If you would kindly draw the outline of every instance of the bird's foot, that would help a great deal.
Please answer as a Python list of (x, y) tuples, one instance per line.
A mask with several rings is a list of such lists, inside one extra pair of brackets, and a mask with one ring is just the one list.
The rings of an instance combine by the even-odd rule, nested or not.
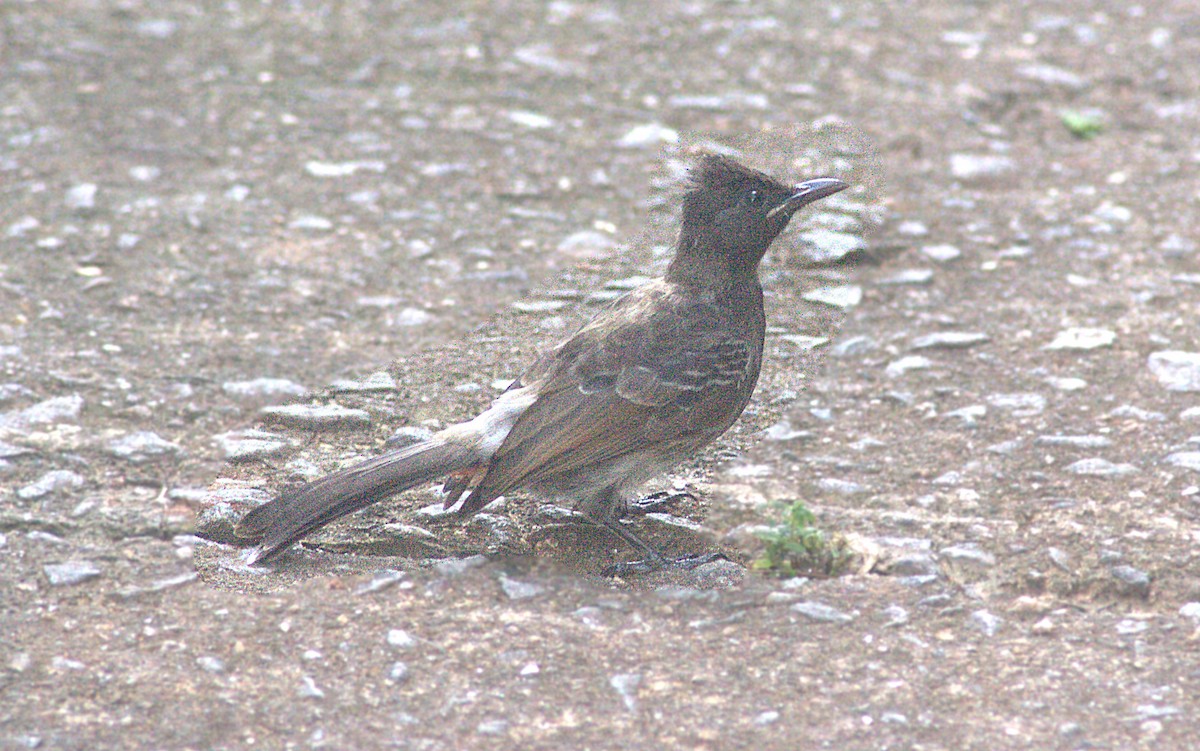
[(696, 498), (692, 493), (685, 491), (660, 491), (638, 499), (628, 501), (623, 508), (622, 518), (627, 518), (665, 511), (681, 501)]
[(610, 565), (602, 570), (601, 575), (607, 577), (615, 577), (630, 574), (646, 574), (661, 570), (672, 569), (684, 571), (690, 571), (705, 564), (720, 560), (729, 560), (727, 556), (721, 553), (694, 554), (673, 558), (663, 556), (629, 562), (622, 562)]

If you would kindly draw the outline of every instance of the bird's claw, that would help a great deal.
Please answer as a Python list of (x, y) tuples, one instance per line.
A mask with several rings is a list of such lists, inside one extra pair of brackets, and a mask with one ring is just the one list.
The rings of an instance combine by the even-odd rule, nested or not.
[(616, 563), (606, 567), (602, 570), (601, 575), (607, 577), (616, 577), (631, 574), (647, 574), (658, 570), (671, 569), (686, 571), (691, 571), (705, 564), (720, 560), (729, 560), (727, 556), (722, 553), (711, 553), (687, 555), (676, 558), (665, 558)]

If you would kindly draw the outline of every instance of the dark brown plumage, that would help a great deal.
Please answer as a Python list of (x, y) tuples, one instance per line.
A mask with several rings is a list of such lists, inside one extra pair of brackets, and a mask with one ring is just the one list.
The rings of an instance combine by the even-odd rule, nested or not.
[(545, 353), (486, 410), (473, 420), (446, 428), (426, 442), (374, 458), (325, 477), (249, 512), (238, 525), (238, 534), (259, 544), (247, 558), (251, 562), (270, 558), (324, 524), (411, 487), (445, 477), (448, 507), (462, 498), (461, 513), (475, 513), (497, 497), (520, 487), (573, 503), (576, 509), (641, 551), (654, 566), (669, 562), (616, 521), (626, 499), (646, 481), (674, 466), (726, 431), (744, 410), (754, 390), (761, 364), (765, 321), (757, 269), (761, 258), (798, 208), (847, 188), (842, 181), (822, 177), (789, 187), (723, 156), (704, 156), (695, 164), (683, 202), (682, 223), (674, 257), (664, 276), (621, 297), (567, 340)]

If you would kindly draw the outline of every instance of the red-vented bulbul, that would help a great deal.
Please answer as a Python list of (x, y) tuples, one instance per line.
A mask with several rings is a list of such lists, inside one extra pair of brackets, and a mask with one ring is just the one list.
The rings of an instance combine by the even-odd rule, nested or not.
[(838, 179), (818, 178), (790, 187), (723, 156), (708, 155), (692, 166), (675, 254), (664, 275), (618, 299), (567, 340), (545, 353), (477, 418), (443, 429), (424, 442), (379, 456), (331, 474), (254, 509), (238, 523), (238, 536), (259, 543), (245, 558), (249, 564), (273, 557), (312, 531), (336, 519), (415, 486), (446, 477), (447, 508), (462, 499), (461, 514), (473, 514), (499, 496), (521, 487), (572, 503), (579, 512), (639, 550), (653, 566), (670, 563), (617, 521), (628, 497), (646, 481), (680, 463), (729, 429), (750, 401), (760, 370), (765, 330), (763, 295), (756, 270), (765, 252), (799, 208), (849, 187)]

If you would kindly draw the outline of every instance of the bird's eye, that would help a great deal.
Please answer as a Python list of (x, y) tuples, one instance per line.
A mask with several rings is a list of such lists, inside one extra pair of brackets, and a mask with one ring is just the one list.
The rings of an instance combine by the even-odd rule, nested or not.
[(745, 195), (746, 202), (750, 205), (756, 205), (760, 202), (762, 197), (759, 191), (751, 189)]

